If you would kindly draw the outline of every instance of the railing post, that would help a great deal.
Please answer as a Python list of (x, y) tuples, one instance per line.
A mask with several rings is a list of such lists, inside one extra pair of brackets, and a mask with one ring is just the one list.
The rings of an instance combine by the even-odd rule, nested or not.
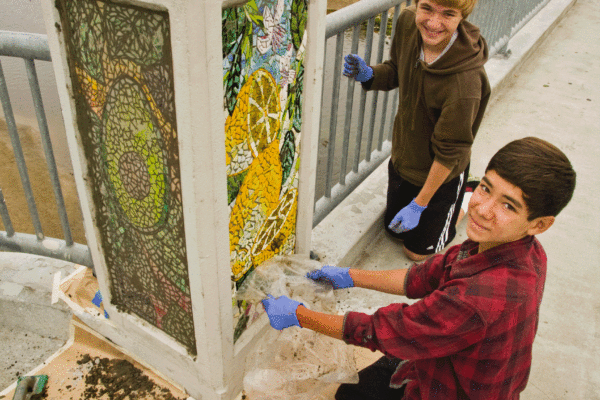
[(328, 147), (327, 167), (325, 189), (325, 197), (331, 197), (331, 190), (333, 183), (333, 166), (335, 158), (335, 152), (337, 125), (337, 119), (339, 99), (340, 84), (342, 59), (343, 59), (343, 51), (344, 35), (343, 32), (336, 35), (336, 41), (335, 62), (333, 78), (332, 103), (330, 121)]
[(41, 140), (45, 155), (48, 169), (57, 205), (59, 217), (64, 235), (64, 239), (67, 246), (73, 245), (73, 241), (59, 178), (47, 123), (38, 78), (33, 59), (24, 59), (25, 63), (34, 106), (40, 132)]
[(2, 103), (5, 118), (7, 123), (13, 149), (22, 184), (33, 225), (38, 239), (40, 241), (44, 239), (40, 220), (31, 186), (28, 172), (19, 137), (6, 82), (1, 63), (0, 64), (0, 99)]
[[(354, 79), (347, 79), (346, 106), (346, 116), (344, 126), (344, 133), (342, 157), (340, 170), (339, 183), (343, 185), (345, 184), (346, 177), (347, 163), (349, 155), (349, 147), (351, 126), (353, 110), (354, 91), (356, 86)], [(352, 43), (350, 52), (355, 55), (358, 51), (359, 38), (360, 30), (360, 25), (356, 24), (353, 29)], [(359, 151), (355, 149), (355, 151)]]
[(7, 234), (7, 237), (11, 237), (15, 235), (15, 233), (10, 216), (8, 211), (1, 187), (0, 190), (0, 216), (2, 219), (3, 224)]

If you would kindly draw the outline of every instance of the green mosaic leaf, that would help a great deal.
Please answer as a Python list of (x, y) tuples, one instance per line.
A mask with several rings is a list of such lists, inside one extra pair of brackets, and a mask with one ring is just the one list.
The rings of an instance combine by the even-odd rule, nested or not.
[(292, 41), (295, 49), (297, 50), (300, 48), (304, 34), (306, 26), (307, 18), (307, 0), (293, 0), (291, 8), (291, 16), (290, 27), (292, 34)]
[(280, 158), (282, 166), (282, 186), (287, 179), (291, 172), (294, 160), (295, 152), (295, 136), (292, 130), (288, 130), (286, 133), (280, 154)]
[(236, 52), (232, 55), (231, 68), (224, 77), (225, 102), (225, 106), (230, 116), (232, 114), (237, 100), (237, 96), (242, 85), (240, 80), (241, 72), (241, 66), (242, 56), (241, 47), (238, 47)]
[(73, 56), (79, 61), (79, 65), (84, 68), (87, 73), (96, 80), (102, 80), (102, 68), (101, 55), (105, 44), (105, 40), (102, 34), (102, 12), (98, 4), (91, 2), (75, 2), (70, 5), (72, 12), (68, 14), (68, 24), (66, 25), (69, 29), (72, 41), (76, 47)]
[(249, 170), (245, 170), (245, 171), (238, 174), (232, 176), (228, 176), (227, 180), (228, 200), (229, 205), (237, 196), (239, 192), (241, 186)]
[(245, 314), (243, 314), (238, 320), (236, 326), (234, 330), (234, 335), (233, 337), (234, 343), (238, 340), (241, 335), (245, 330), (249, 321), (249, 316)]
[(286, 112), (288, 113), (289, 117), (293, 124), (293, 126), (297, 131), (301, 131), (302, 111), (302, 97), (304, 78), (304, 68), (303, 64), (299, 63), (295, 66), (297, 66), (297, 74), (295, 84), (290, 87), (290, 92), (288, 98), (287, 107)]
[(223, 10), (222, 15), (222, 30), (223, 52), (223, 57), (225, 58), (231, 53), (238, 43), (241, 36), (245, 30), (246, 17), (244, 12), (239, 8), (234, 7)]
[(264, 25), (263, 16), (258, 7), (255, 0), (252, 0), (243, 6), (244, 11), (248, 19), (258, 27), (264, 31)]
[(242, 38), (241, 45), (241, 50), (246, 60), (251, 60), (253, 51), (252, 42), (252, 32), (253, 32), (251, 24), (246, 24), (246, 29), (245, 33)]

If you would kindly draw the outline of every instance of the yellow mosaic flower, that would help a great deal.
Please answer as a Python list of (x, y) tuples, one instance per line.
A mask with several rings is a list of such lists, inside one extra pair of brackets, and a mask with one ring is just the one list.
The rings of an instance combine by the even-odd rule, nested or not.
[(255, 157), (263, 151), (277, 136), (280, 130), (280, 123), (281, 111), (279, 97), (279, 90), (274, 79), (270, 73), (264, 69), (260, 69), (251, 75), (252, 79), (249, 98), (248, 117), (248, 127), (251, 149)]
[(274, 140), (252, 162), (239, 192), (232, 210), (229, 227), (231, 264), (234, 281), (239, 280), (252, 266), (251, 250), (260, 228), (271, 211), (277, 207), (282, 178), (282, 170), (279, 155), (279, 140)]
[(270, 213), (260, 228), (253, 247), (252, 252), (253, 263), (257, 266), (276, 255), (282, 254), (285, 249), (284, 245), (289, 237), (295, 230), (297, 210), (297, 189), (291, 188), (281, 199), (280, 203)]
[(227, 172), (229, 176), (237, 174), (247, 169), (255, 158), (277, 137), (280, 127), (281, 110), (279, 100), (279, 90), (273, 77), (266, 69), (260, 69), (251, 74), (238, 93), (235, 107), (232, 115), (227, 117), (225, 126), (226, 138), (226, 154)]
[(228, 116), (226, 120), (225, 129), (226, 139), (225, 137), (227, 176), (235, 175), (247, 169), (251, 163), (253, 158), (250, 149), (248, 138), (247, 118), (243, 118), (248, 115), (248, 95), (250, 86), (246, 83), (238, 94), (238, 98), (232, 115)]

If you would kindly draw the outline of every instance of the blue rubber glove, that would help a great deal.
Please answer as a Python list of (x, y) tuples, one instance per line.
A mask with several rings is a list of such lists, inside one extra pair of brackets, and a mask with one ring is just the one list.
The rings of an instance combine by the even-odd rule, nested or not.
[(296, 315), (296, 309), (303, 304), (284, 296), (276, 298), (269, 294), (267, 298), (261, 301), (266, 311), (270, 321), (271, 326), (275, 329), (280, 330), (293, 326), (301, 327)]
[(326, 282), (332, 285), (333, 289), (338, 289), (349, 288), (354, 287), (354, 283), (349, 273), (349, 268), (345, 268), (327, 265), (317, 270), (313, 270), (305, 275), (309, 278), (319, 282)]
[(392, 220), (388, 227), (390, 229), (394, 232), (399, 233), (409, 231), (415, 228), (418, 224), (422, 213), (428, 206), (421, 206), (416, 203), (414, 198), (409, 205), (400, 210)]
[(362, 58), (355, 54), (349, 54), (345, 56), (344, 70), (343, 74), (348, 77), (353, 78), (357, 81), (362, 82), (366, 82), (370, 80), (373, 76), (373, 69), (369, 66), (366, 63)]

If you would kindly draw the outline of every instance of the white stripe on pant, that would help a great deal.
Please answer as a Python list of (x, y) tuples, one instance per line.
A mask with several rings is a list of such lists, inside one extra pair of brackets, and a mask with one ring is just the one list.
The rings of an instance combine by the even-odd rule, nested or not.
[(463, 186), (465, 171), (459, 176), (460, 180), (457, 191), (456, 199), (450, 208), (447, 216), (446, 223), (442, 231), (435, 249), (435, 253), (440, 252), (446, 245), (448, 237), (450, 226), (455, 209)]

